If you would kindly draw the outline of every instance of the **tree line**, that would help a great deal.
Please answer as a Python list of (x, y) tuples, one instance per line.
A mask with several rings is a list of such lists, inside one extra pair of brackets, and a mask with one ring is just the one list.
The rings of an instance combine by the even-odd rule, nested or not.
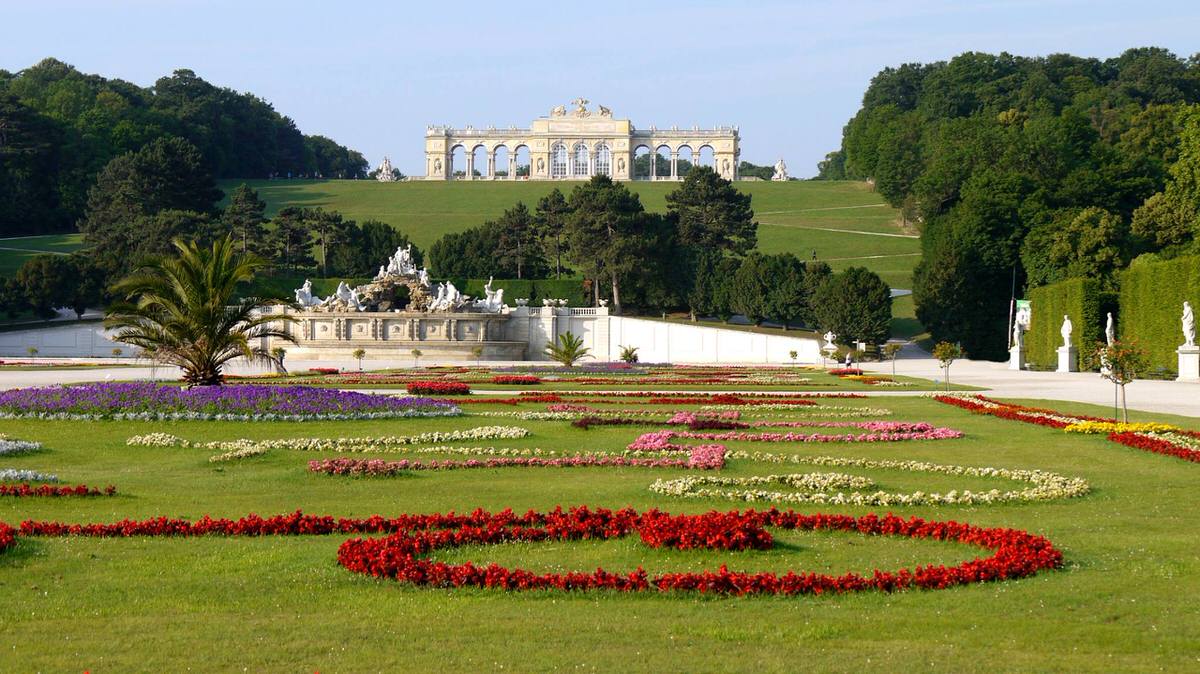
[(366, 175), (367, 163), (363, 156), (325, 137), (303, 135), (293, 121), (256, 96), (213, 85), (183, 68), (145, 88), (122, 80), (82, 73), (62, 61), (48, 59), (16, 73), (0, 70), (0, 195), (0, 235), (40, 234), (72, 230), (87, 208), (87, 193), (100, 171), (113, 159), (161, 139), (180, 138), (194, 146), (207, 170), (219, 178), (267, 178), (275, 176), (358, 178)]
[(1140, 256), (1171, 257), (1193, 251), (1200, 227), (1200, 195), (1196, 178), (1200, 164), (1200, 55), (1182, 59), (1163, 48), (1138, 48), (1111, 59), (1082, 58), (1064, 54), (1034, 58), (968, 52), (948, 61), (886, 68), (871, 81), (860, 109), (845, 127), (841, 147), (818, 166), (822, 178), (869, 180), (886, 200), (920, 228), (923, 255), (913, 277), (917, 315), (936, 341), (958, 342), (973, 356), (999, 358), (1005, 354), (1010, 287), (1021, 297), (1023, 290), (1073, 277), (1095, 278), (1112, 288), (1118, 272)]
[(646, 212), (637, 193), (603, 175), (575, 187), (568, 196), (555, 187), (531, 209), (520, 201), (497, 218), (465, 231), (445, 234), (427, 251), (431, 273), (437, 278), (557, 278), (574, 273), (580, 274), (594, 301), (611, 300), (614, 311), (654, 313), (683, 310), (695, 316), (711, 316), (726, 321), (738, 313), (758, 324), (771, 319), (785, 328), (793, 324), (831, 329), (845, 341), (884, 342), (889, 335), (891, 298), (889, 287), (874, 273), (858, 267), (835, 275), (827, 264), (817, 261), (803, 262), (791, 253), (768, 255), (756, 251), (757, 229), (750, 197), (707, 166), (692, 167), (677, 189), (666, 196), (666, 213)]

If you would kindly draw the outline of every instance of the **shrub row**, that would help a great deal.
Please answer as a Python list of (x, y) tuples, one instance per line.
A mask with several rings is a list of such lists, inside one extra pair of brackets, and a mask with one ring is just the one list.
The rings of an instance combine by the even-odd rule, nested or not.
[(1200, 309), (1200, 256), (1189, 256), (1161, 262), (1136, 262), (1120, 275), (1120, 302), (1121, 312), (1118, 329), (1122, 340), (1135, 339), (1147, 351), (1151, 367), (1176, 374), (1178, 364), (1176, 350), (1183, 342), (1180, 318), (1184, 301), (1190, 301), (1194, 309)]

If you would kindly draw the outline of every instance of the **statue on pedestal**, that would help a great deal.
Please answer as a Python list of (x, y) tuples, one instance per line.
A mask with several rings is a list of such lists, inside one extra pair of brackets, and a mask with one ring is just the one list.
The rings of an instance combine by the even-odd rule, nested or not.
[(789, 179), (787, 172), (787, 167), (782, 157), (774, 164), (774, 173), (771, 179), (773, 181), (785, 181)]
[(1181, 318), (1182, 328), (1185, 339), (1184, 348), (1193, 348), (1196, 346), (1195, 341), (1195, 319), (1193, 310), (1189, 302), (1185, 301), (1183, 304), (1183, 312)]
[(1071, 344), (1070, 339), (1073, 332), (1073, 325), (1068, 316), (1064, 315), (1060, 333), (1063, 339), (1063, 348), (1070, 348)]
[(1013, 346), (1018, 349), (1024, 349), (1023, 334), (1022, 325), (1018, 322), (1014, 321), (1014, 326), (1012, 338), (1013, 338)]
[(381, 182), (392, 182), (396, 180), (393, 172), (393, 168), (388, 157), (386, 155), (379, 167), (376, 177), (377, 180)]

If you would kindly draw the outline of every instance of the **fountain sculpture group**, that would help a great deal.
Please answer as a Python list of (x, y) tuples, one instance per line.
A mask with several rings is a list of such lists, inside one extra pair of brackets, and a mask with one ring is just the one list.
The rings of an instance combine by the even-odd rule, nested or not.
[[(296, 290), (294, 306), (290, 310), (300, 320), (287, 325), (297, 343), (289, 349), (299, 357), (338, 357), (361, 347), (370, 354), (384, 349), (394, 357), (397, 350), (406, 355), (415, 348), (431, 355), (465, 359), (472, 358), (518, 360), (524, 358), (526, 349), (525, 335), (507, 325), (513, 311), (504, 303), (504, 289), (493, 289), (493, 278), (484, 287), (484, 297), (473, 298), (463, 293), (450, 281), (433, 284), (426, 268), (417, 268), (410, 245), (397, 249), (369, 283), (352, 287), (343, 280), (332, 294), (324, 298), (314, 295), (311, 280)], [(518, 307), (519, 313), (528, 314), (527, 307)]]

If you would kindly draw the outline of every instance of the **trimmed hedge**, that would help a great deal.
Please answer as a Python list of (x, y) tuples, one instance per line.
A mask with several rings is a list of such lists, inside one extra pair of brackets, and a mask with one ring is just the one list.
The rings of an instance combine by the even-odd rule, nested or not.
[(1135, 339), (1148, 354), (1151, 368), (1177, 374), (1178, 363), (1176, 350), (1184, 341), (1180, 319), (1183, 301), (1190, 301), (1194, 309), (1200, 309), (1200, 256), (1188, 256), (1162, 262), (1137, 262), (1121, 274), (1120, 281), (1121, 288), (1120, 295), (1121, 318), (1118, 328), (1122, 340)]
[(1030, 329), (1025, 336), (1027, 362), (1035, 369), (1055, 369), (1057, 365), (1057, 349), (1062, 345), (1061, 328), (1063, 315), (1069, 316), (1073, 326), (1071, 344), (1078, 348), (1081, 370), (1096, 343), (1104, 341), (1104, 331), (1106, 323), (1106, 312), (1115, 310), (1116, 294), (1102, 291), (1100, 283), (1094, 279), (1076, 278), (1032, 289), (1029, 294), (1033, 313)]

